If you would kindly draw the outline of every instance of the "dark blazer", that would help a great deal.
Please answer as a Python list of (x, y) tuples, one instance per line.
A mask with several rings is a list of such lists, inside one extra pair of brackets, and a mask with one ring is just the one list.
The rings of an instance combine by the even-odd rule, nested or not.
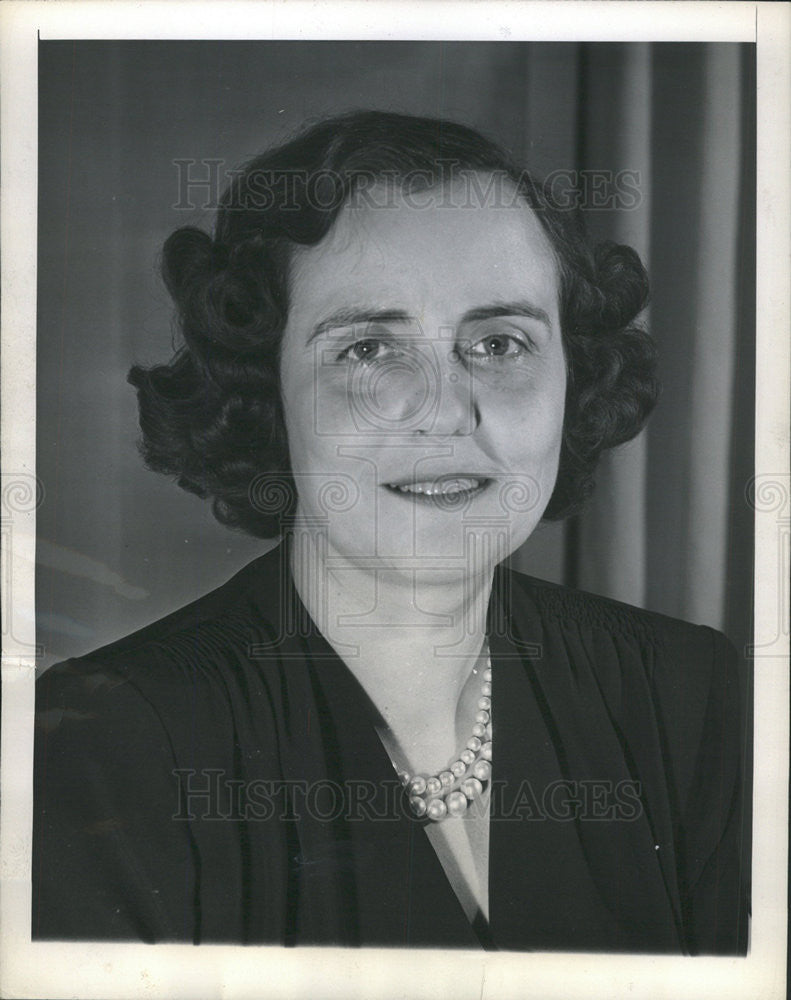
[(749, 860), (743, 846), (748, 823), (743, 794), (743, 726), (735, 652), (720, 633), (497, 569), (487, 622), (493, 673), (494, 753), (490, 832), (489, 923), (468, 921), (421, 826), (410, 811), (374, 728), (379, 720), (372, 702), (308, 617), (289, 576), (282, 545), (246, 567), (225, 586), (135, 634), (85, 657), (60, 663), (40, 677), (37, 693), (32, 937), (36, 938), (589, 950), (737, 954), (747, 950)]

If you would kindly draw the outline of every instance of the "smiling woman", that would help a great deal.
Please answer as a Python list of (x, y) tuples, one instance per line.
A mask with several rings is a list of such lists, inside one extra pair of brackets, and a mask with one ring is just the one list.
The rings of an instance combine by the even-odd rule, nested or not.
[[(356, 505), (330, 518), (326, 533), (327, 556), (351, 570), (357, 557), (417, 558), (425, 571), (417, 585), (430, 591), (441, 585), (440, 603), (458, 600), (448, 579), (462, 586), (472, 568), (458, 563), (474, 518), (496, 519), (511, 552), (535, 529), (554, 487), (561, 445), (566, 376), (559, 316), (559, 275), (551, 244), (533, 212), (512, 189), (502, 188), (503, 203), (470, 205), (460, 182), (445, 189), (445, 208), (417, 210), (396, 191), (384, 211), (374, 204), (343, 208), (330, 234), (318, 245), (300, 250), (293, 272), (289, 316), (282, 343), (280, 374), (292, 474), (304, 479), (296, 512), (297, 522), (322, 515), (321, 494), (333, 477), (356, 482), (361, 494)], [(516, 486), (531, 500), (511, 510), (501, 502), (505, 485)], [(453, 507), (413, 502), (437, 493), (457, 501)], [(401, 604), (414, 602), (416, 581), (411, 566)], [(380, 596), (380, 604), (390, 608), (397, 595)], [(463, 480), (474, 484), (473, 488), (453, 488)], [(314, 567), (323, 579), (326, 567)]]
[(283, 542), (210, 595), (116, 644), (49, 670), (39, 683), (33, 937), (736, 953), (746, 949), (747, 905), (742, 873), (740, 705), (732, 651), (719, 633), (522, 576), (502, 566), (545, 517), (564, 517), (588, 496), (598, 455), (638, 433), (657, 398), (654, 348), (634, 321), (648, 298), (645, 272), (633, 251), (611, 243), (589, 248), (576, 220), (497, 147), (463, 125), (366, 111), (328, 120), (248, 164), (226, 192), (213, 237), (192, 228), (173, 233), (165, 248), (164, 275), (178, 307), (184, 344), (168, 365), (135, 369), (146, 462), (212, 502), (220, 521)]

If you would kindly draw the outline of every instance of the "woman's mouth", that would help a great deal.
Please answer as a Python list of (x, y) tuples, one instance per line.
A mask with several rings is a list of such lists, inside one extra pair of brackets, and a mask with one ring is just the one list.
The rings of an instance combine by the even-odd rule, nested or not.
[(446, 500), (451, 501), (473, 496), (483, 491), (493, 481), (487, 478), (466, 476), (444, 476), (439, 478), (422, 481), (414, 481), (385, 484), (389, 490), (404, 495), (420, 500), (436, 501)]

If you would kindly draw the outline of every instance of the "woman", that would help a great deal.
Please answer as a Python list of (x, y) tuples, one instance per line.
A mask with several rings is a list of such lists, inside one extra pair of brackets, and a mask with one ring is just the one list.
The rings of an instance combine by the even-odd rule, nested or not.
[(740, 710), (734, 653), (718, 633), (521, 576), (501, 565), (545, 517), (562, 518), (585, 500), (599, 453), (637, 434), (657, 396), (652, 343), (633, 323), (648, 297), (645, 272), (633, 251), (609, 243), (591, 250), (574, 220), (488, 140), (458, 124), (367, 111), (325, 121), (249, 164), (226, 192), (213, 239), (194, 229), (179, 230), (165, 244), (164, 275), (180, 314), (184, 345), (168, 365), (135, 369), (146, 462), (212, 502), (219, 520), (255, 535), (284, 541), (212, 594), (100, 652), (53, 667), (39, 683), (33, 937), (733, 953), (746, 950), (746, 865), (742, 857)]

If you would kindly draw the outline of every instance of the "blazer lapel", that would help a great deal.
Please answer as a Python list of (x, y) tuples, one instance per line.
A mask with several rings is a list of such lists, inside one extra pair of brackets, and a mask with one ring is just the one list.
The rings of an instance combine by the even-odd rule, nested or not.
[[(629, 730), (622, 732), (604, 696), (595, 669), (583, 650), (566, 641), (564, 633), (571, 623), (545, 623), (524, 593), (513, 603), (509, 598), (510, 574), (501, 570), (493, 598), (502, 627), (490, 635), (493, 664), (494, 775), (504, 785), (492, 817), (490, 895), (493, 937), (515, 948), (520, 940), (533, 942), (533, 947), (606, 948), (669, 950), (680, 949), (678, 893), (673, 880), (666, 881), (661, 856), (665, 852), (672, 871), (673, 850), (662, 777), (651, 749), (651, 712), (643, 705), (642, 740)], [(625, 813), (616, 796), (626, 788), (639, 789), (640, 796)]]
[(383, 721), (365, 691), (318, 630), (300, 600), (285, 566), (282, 575), (288, 627), (280, 647), (284, 655), (281, 673), (285, 715), (291, 720), (281, 731), (283, 772), (289, 781), (301, 783), (307, 787), (306, 807), (295, 826), (299, 844), (296, 875), (299, 897), (298, 942), (478, 948), (479, 943), (418, 820), (413, 818), (405, 793), (375, 730)]

